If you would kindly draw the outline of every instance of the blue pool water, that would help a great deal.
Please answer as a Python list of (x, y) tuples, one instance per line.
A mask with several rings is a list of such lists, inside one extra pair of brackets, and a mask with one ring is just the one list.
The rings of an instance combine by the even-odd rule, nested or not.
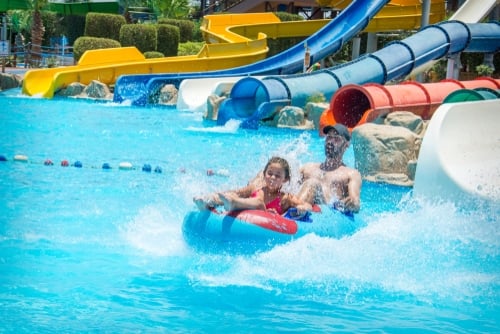
[[(85, 332), (201, 333), (326, 332), (363, 333), (500, 333), (500, 241), (499, 210), (455, 207), (452, 203), (414, 200), (408, 188), (364, 183), (362, 190), (362, 210), (356, 219), (363, 219), (367, 225), (352, 235), (339, 239), (311, 235), (266, 251), (248, 254), (206, 253), (195, 250), (184, 241), (181, 230), (183, 216), (194, 207), (192, 196), (216, 190), (242, 186), (258, 172), (270, 156), (282, 153), (290, 162), (295, 172), (301, 163), (323, 159), (323, 143), (315, 131), (309, 132), (270, 128), (244, 130), (231, 123), (222, 128), (203, 121), (200, 114), (182, 113), (166, 108), (143, 108), (73, 100), (47, 100), (10, 95), (0, 96), (0, 153), (10, 161), (0, 163), (0, 312), (2, 333)], [(140, 171), (144, 164), (162, 168), (162, 173)], [(62, 160), (82, 163), (82, 168), (59, 166)], [(12, 161), (16, 154), (27, 155), (28, 163)], [(121, 162), (130, 162), (136, 169), (118, 170)], [(354, 164), (353, 151), (349, 150), (345, 160), (350, 165)], [(296, 173), (289, 189), (296, 190)], [(42, 164), (47, 159), (54, 161), (53, 167)], [(108, 163), (113, 169), (102, 170), (102, 163)]]

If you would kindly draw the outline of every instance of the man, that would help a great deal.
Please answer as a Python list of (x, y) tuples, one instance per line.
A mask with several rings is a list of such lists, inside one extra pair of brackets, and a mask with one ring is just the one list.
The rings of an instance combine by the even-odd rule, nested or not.
[(346, 213), (355, 213), (359, 211), (360, 207), (360, 192), (362, 181), (360, 173), (355, 169), (346, 166), (342, 161), (343, 155), (349, 146), (351, 137), (348, 129), (343, 124), (327, 125), (322, 129), (325, 136), (325, 161), (321, 163), (308, 163), (302, 166), (300, 170), (301, 174), (302, 186), (297, 196), (302, 200), (314, 204), (328, 204), (340, 211)]

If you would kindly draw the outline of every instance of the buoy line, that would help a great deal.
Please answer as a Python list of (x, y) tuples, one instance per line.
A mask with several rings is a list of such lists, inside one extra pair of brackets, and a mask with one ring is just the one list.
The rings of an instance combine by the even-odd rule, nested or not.
[[(65, 159), (56, 164), (52, 159), (47, 159), (40, 161), (30, 160), (28, 156), (23, 154), (16, 154), (12, 159), (13, 162), (49, 166), (54, 166), (58, 165), (61, 167), (86, 168), (94, 169), (111, 170), (115, 169), (123, 171), (139, 170), (143, 172), (160, 174), (164, 172), (162, 166), (158, 165), (154, 167), (148, 163), (144, 163), (142, 167), (134, 165), (134, 164), (128, 161), (122, 161), (115, 165), (105, 162), (100, 166), (83, 164), (80, 160), (75, 160), (72, 164), (69, 160)], [(208, 168), (205, 173), (208, 176), (221, 176), (225, 177), (229, 176), (229, 171), (225, 169), (216, 170)], [(185, 167), (181, 167), (176, 170), (165, 171), (169, 173), (186, 173), (187, 171)], [(0, 155), (0, 163), (2, 162), (6, 163), (11, 161), (4, 155)]]

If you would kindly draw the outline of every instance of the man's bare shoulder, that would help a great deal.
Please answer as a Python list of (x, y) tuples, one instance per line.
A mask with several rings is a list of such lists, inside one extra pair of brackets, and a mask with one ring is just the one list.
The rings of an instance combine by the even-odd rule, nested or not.
[(320, 168), (321, 163), (311, 162), (307, 163), (305, 163), (305, 164), (301, 166), (300, 170), (303, 171), (315, 170)]

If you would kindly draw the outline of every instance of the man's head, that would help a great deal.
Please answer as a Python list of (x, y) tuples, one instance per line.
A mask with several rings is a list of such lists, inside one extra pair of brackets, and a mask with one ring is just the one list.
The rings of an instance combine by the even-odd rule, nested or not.
[(349, 130), (343, 125), (339, 123), (338, 123), (334, 125), (328, 125), (323, 128), (323, 134), (328, 135), (331, 133), (331, 135), (339, 135), (343, 136), (346, 141), (349, 142), (351, 138), (351, 136)]
[(327, 158), (333, 158), (342, 156), (349, 145), (351, 137), (349, 130), (345, 126), (341, 124), (337, 124), (333, 125), (328, 125), (323, 128), (323, 132), (325, 135), (325, 154)]

